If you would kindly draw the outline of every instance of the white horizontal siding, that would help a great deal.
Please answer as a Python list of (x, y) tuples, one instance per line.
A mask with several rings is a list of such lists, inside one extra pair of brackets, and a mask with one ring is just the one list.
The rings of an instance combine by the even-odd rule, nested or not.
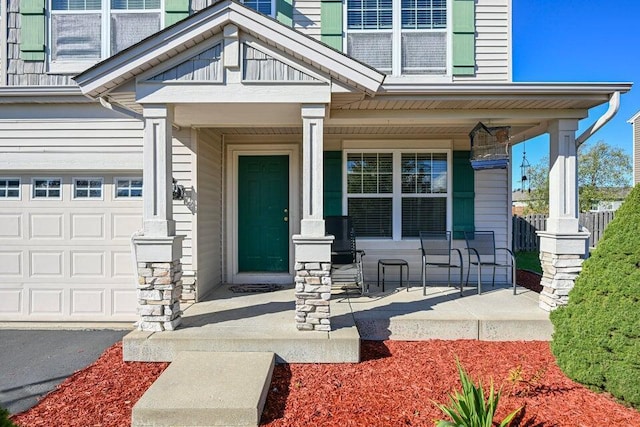
[(309, 36), (320, 39), (321, 21), (321, 2), (318, 0), (294, 0), (293, 7), (293, 20), (295, 29)]
[(221, 284), (223, 275), (222, 266), (223, 261), (222, 252), (223, 243), (222, 228), (223, 215), (222, 198), (223, 179), (222, 170), (222, 144), (220, 136), (202, 129), (198, 132), (197, 153), (197, 179), (196, 186), (198, 202), (197, 225), (197, 298), (200, 299), (214, 288)]
[[(31, 105), (27, 107), (23, 105), (11, 106), (0, 106), (0, 169), (13, 170), (45, 169), (52, 170), (142, 170), (142, 148), (143, 122), (116, 114), (98, 105), (87, 104), (80, 107), (73, 105)], [(74, 118), (72, 114), (78, 113), (78, 117)]]
[[(496, 247), (511, 248), (511, 238), (509, 228), (509, 223), (511, 220), (511, 209), (509, 203), (509, 196), (508, 173), (507, 169), (500, 169), (496, 170), (491, 170), (477, 171), (475, 174), (475, 227), (477, 231), (495, 231)], [(506, 281), (506, 269), (497, 270), (498, 277), (498, 281), (502, 282)], [(502, 258), (501, 263), (507, 260)]]
[[(182, 185), (187, 189), (191, 189), (193, 185), (194, 156), (191, 148), (192, 144), (190, 129), (181, 129), (183, 130), (173, 132), (172, 159), (172, 176)], [(193, 271), (193, 257), (194, 253), (193, 244), (193, 223), (194, 213), (189, 207), (188, 199), (183, 200), (173, 200), (173, 217), (176, 223), (176, 234), (184, 236), (183, 245), (183, 252), (181, 260), (183, 271), (188, 272)]]
[(511, 81), (511, 51), (510, 2), (506, 0), (477, 0), (476, 5), (476, 76), (462, 77), (456, 77), (455, 81)]

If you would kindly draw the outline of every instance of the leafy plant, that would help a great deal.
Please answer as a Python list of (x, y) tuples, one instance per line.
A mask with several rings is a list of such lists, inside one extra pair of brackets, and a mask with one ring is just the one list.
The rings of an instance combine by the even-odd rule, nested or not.
[(5, 409), (1, 407), (0, 408), (0, 427), (17, 427), (15, 424), (10, 421), (9, 416), (9, 412)]
[[(447, 416), (452, 419), (451, 421), (443, 420), (436, 421), (436, 427), (492, 427), (494, 418), (498, 405), (501, 393), (501, 390), (495, 391), (493, 381), (491, 381), (488, 394), (486, 396), (481, 380), (476, 387), (473, 381), (461, 365), (457, 358), (456, 363), (459, 375), (462, 385), (462, 392), (455, 391), (449, 395), (450, 401), (449, 405), (445, 405), (434, 402), (439, 409)], [(515, 416), (519, 413), (522, 408), (519, 408), (503, 419), (498, 426), (503, 427), (508, 425)]]
[(640, 185), (636, 185), (607, 227), (596, 248), (584, 263), (573, 288), (569, 293), (568, 304), (552, 312), (550, 318), (555, 328), (551, 348), (559, 366), (567, 376), (596, 390), (608, 392), (636, 408), (640, 408), (640, 365), (637, 360), (640, 350), (640, 242), (638, 235), (640, 220)]

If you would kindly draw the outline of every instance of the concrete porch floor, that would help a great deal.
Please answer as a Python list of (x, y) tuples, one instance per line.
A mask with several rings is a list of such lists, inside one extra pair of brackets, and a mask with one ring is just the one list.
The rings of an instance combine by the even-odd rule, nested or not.
[(176, 330), (156, 333), (133, 331), (124, 338), (124, 359), (134, 361), (172, 361), (180, 351), (216, 351), (223, 352), (246, 351), (275, 353), (278, 362), (297, 363), (358, 363), (360, 339), (381, 340), (472, 339), (489, 340), (550, 340), (553, 329), (547, 312), (538, 308), (538, 294), (521, 287), (517, 287), (517, 295), (512, 295), (512, 288), (502, 285), (484, 286), (483, 295), (477, 295), (476, 288), (465, 288), (463, 298), (453, 287), (427, 286), (427, 295), (423, 296), (422, 287), (398, 288), (387, 282), (385, 292), (380, 292), (376, 285), (370, 285), (370, 292), (362, 296), (355, 291), (335, 288), (331, 299), (332, 332), (299, 331), (295, 328), (294, 313), (294, 289), (290, 288), (264, 293), (234, 293), (225, 285), (214, 291), (207, 301), (197, 303), (185, 309), (182, 325)]

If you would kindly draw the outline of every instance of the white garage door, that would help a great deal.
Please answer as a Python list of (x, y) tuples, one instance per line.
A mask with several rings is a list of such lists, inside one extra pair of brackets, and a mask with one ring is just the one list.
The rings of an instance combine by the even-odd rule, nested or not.
[(65, 175), (58, 174), (0, 175), (0, 321), (135, 321), (136, 293), (130, 249), (130, 235), (142, 226), (141, 174), (116, 175), (93, 172), (89, 175), (80, 173)]

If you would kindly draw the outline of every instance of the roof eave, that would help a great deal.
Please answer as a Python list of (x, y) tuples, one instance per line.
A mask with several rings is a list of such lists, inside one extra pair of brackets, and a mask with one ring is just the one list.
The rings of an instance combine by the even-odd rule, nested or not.
[[(160, 57), (173, 49), (178, 48), (186, 41), (198, 37), (209, 38), (213, 29), (232, 23), (249, 30), (253, 29), (283, 48), (297, 53), (306, 58), (317, 56), (323, 60), (320, 66), (347, 83), (354, 85), (370, 95), (376, 94), (385, 78), (384, 74), (341, 53), (322, 43), (233, 1), (227, 0), (212, 5), (182, 21), (175, 24), (107, 59), (74, 77), (84, 94), (93, 98), (98, 98), (123, 82), (154, 66)], [(211, 25), (212, 20), (218, 21)]]

